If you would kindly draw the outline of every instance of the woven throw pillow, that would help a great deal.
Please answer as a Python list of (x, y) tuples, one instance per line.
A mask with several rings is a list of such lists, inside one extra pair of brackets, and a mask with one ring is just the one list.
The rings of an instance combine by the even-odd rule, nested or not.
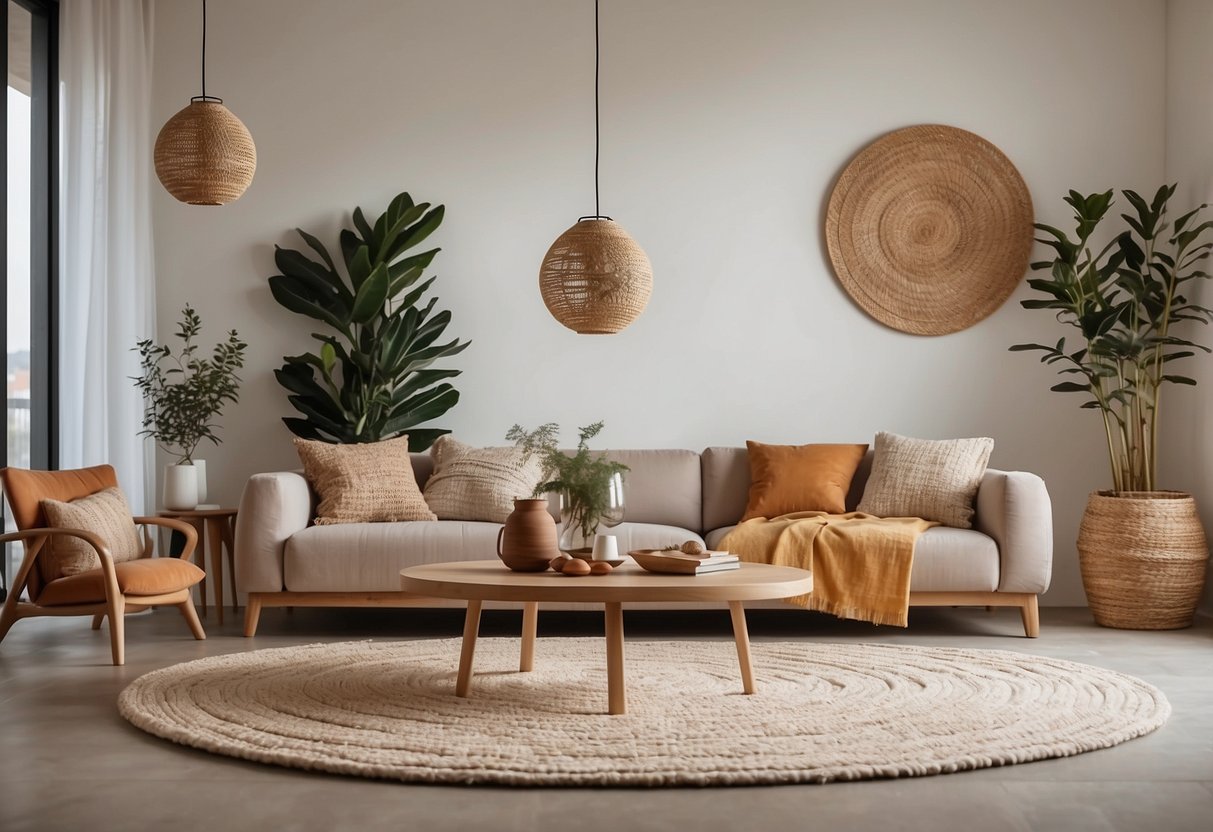
[[(67, 502), (44, 498), (40, 503), (48, 526), (81, 530), (94, 534), (105, 543), (116, 563), (136, 559), (142, 554), (142, 547), (129, 505), (119, 487), (110, 487), (91, 495)], [(54, 534), (49, 543), (49, 549), (39, 557), (39, 570), (44, 582), (101, 568), (100, 559), (92, 545), (80, 538)]]
[(974, 500), (994, 445), (992, 438), (970, 438), (947, 440), (928, 440), (911, 438), (889, 433), (877, 433), (872, 470), (857, 510), (882, 517), (907, 516), (937, 521), (945, 525), (966, 529), (971, 527)]
[(407, 435), (375, 443), (335, 444), (298, 438), (294, 440), (306, 477), (320, 497), (315, 525), (351, 523), (407, 521), (415, 520), (432, 521), (437, 519), (425, 503), (416, 481), (409, 453)]
[(542, 465), (538, 458), (514, 447), (477, 448), (444, 435), (437, 440), (430, 450), (436, 466), (424, 489), (425, 500), (439, 519), (504, 522), (512, 511), (514, 498), (529, 498), (542, 479)]
[(867, 444), (817, 444), (794, 446), (764, 444), (747, 440), (747, 447), (751, 473), (751, 483), (747, 506), (742, 521), (758, 517), (770, 518), (799, 511), (821, 511), (833, 514), (846, 512), (845, 500), (853, 477), (868, 448)]

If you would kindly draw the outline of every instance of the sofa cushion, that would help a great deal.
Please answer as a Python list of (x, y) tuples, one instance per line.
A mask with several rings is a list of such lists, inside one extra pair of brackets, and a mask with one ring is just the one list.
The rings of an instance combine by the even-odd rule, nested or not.
[(833, 514), (845, 513), (845, 502), (850, 483), (858, 466), (868, 450), (867, 444), (843, 444), (771, 445), (747, 440), (746, 444), (750, 467), (751, 482), (744, 520), (760, 517), (771, 518), (800, 511), (822, 511)]
[(296, 533), (287, 540), (284, 553), (284, 583), (287, 591), (398, 591), (400, 587), (399, 571), (407, 566), (465, 560), (496, 559), (496, 541), (501, 524), (466, 521), (438, 521), (433, 522), (365, 523), (312, 526)]
[(994, 445), (993, 438), (975, 438), (940, 440), (918, 439), (882, 432), (876, 435), (872, 472), (857, 510), (882, 517), (918, 517), (969, 530), (974, 512), (973, 504)]
[[(399, 570), (415, 565), (456, 561), (496, 559), (496, 544), (500, 524), (464, 521), (440, 521), (436, 522), (377, 523), (313, 526), (296, 533), (286, 543), (284, 558), (285, 588), (289, 591), (343, 592), (398, 591), (400, 586)], [(681, 528), (647, 524), (623, 523), (609, 531), (617, 536), (621, 553), (636, 548), (655, 548), (698, 538), (695, 533)]]
[(613, 450), (606, 453), (607, 458), (626, 464), (630, 468), (624, 475), (625, 518), (627, 522), (667, 525), (694, 530), (700, 529), (702, 520), (702, 494), (699, 453), (687, 450)]
[[(143, 547), (127, 501), (119, 488), (110, 487), (93, 494), (66, 502), (53, 499), (42, 499), (42, 509), (49, 527), (68, 528), (92, 533), (104, 543), (115, 563), (133, 560), (142, 555)], [(49, 542), (49, 549), (39, 557), (38, 562), (43, 580), (47, 582), (101, 568), (100, 559), (92, 544), (82, 538), (65, 535), (54, 535)]]
[(542, 476), (542, 465), (537, 455), (531, 455), (517, 447), (500, 447), (480, 448), (460, 442), (449, 435), (438, 437), (431, 449), (435, 469), (425, 485), (423, 495), (426, 502), (439, 519), (504, 522), (513, 510), (513, 499), (531, 497)]
[[(1000, 563), (998, 547), (992, 538), (978, 531), (936, 526), (927, 530), (919, 537), (914, 550), (910, 588), (912, 592), (977, 591), (996, 591), (1000, 578)], [(716, 548), (720, 542), (735, 526), (729, 526), (712, 530), (705, 537), (707, 548)]]
[[(205, 577), (205, 573), (193, 564), (174, 557), (144, 558), (115, 564), (115, 569), (119, 591), (128, 596), (149, 596), (167, 594), (194, 586)], [(99, 568), (52, 581), (43, 588), (36, 602), (43, 607), (106, 602), (104, 571)]]
[(374, 443), (354, 444), (338, 444), (295, 438), (294, 442), (308, 480), (320, 497), (315, 524), (320, 525), (369, 522), (381, 522), (437, 519), (426, 504), (417, 483), (408, 449), (408, 436), (399, 437)]

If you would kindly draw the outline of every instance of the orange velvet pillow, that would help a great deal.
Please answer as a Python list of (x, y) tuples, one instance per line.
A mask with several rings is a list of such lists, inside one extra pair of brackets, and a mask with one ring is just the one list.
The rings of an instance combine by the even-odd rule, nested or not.
[(868, 448), (868, 444), (846, 444), (770, 445), (747, 441), (751, 478), (748, 502), (742, 521), (758, 517), (770, 518), (799, 511), (820, 511), (832, 514), (840, 514), (846, 511), (845, 502), (851, 481)]

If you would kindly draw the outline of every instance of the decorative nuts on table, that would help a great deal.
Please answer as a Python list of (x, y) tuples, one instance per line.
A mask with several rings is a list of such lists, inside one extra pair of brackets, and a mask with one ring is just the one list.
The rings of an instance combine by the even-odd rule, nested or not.
[(690, 555), (697, 555), (702, 554), (706, 551), (704, 546), (698, 541), (692, 540), (688, 540), (680, 546), (682, 553)]
[(562, 574), (569, 576), (583, 576), (591, 574), (592, 569), (590, 563), (584, 560), (577, 558), (571, 558), (563, 567)]
[(611, 563), (604, 561), (595, 561), (590, 564), (590, 573), (594, 575), (604, 575), (608, 574), (612, 571), (613, 567)]
[(557, 572), (563, 572), (565, 565), (573, 558), (563, 553), (553, 559), (548, 563), (551, 569)]

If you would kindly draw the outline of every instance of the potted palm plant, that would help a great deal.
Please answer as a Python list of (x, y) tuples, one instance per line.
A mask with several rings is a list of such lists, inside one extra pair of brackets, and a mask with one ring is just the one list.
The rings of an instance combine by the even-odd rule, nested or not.
[(600, 421), (579, 429), (578, 449), (568, 454), (558, 447), (559, 424), (547, 423), (529, 432), (516, 423), (506, 434), (506, 439), (513, 442), (528, 455), (538, 455), (542, 468), (542, 481), (534, 488), (533, 497), (554, 493), (560, 496), (562, 530), (559, 545), (561, 550), (571, 554), (585, 554), (590, 551), (597, 529), (601, 526), (612, 527), (622, 522), (624, 514), (623, 475), (628, 469), (626, 465), (608, 460), (590, 451), (587, 443), (604, 428), (604, 423)]
[(200, 354), (194, 340), (202, 327), (200, 316), (187, 304), (175, 335), (183, 343), (176, 354), (170, 346), (157, 344), (149, 339), (138, 342), (135, 348), (140, 354), (142, 375), (133, 380), (146, 401), (141, 435), (152, 437), (160, 448), (178, 460), (165, 468), (163, 502), (166, 509), (191, 510), (205, 499), (205, 469), (195, 453), (203, 439), (219, 445), (216, 421), (226, 403), (237, 401), (240, 380), (236, 372), (243, 367), (245, 344), (232, 329), (225, 341), (217, 342), (209, 358)]
[(1208, 323), (1213, 312), (1188, 298), (1193, 282), (1210, 277), (1203, 267), (1213, 245), (1208, 239), (1213, 222), (1202, 220), (1203, 205), (1169, 222), (1168, 204), (1177, 186), (1162, 186), (1150, 202), (1131, 190), (1121, 191), (1133, 210), (1120, 216), (1127, 227), (1097, 251), (1091, 243), (1113, 203), (1113, 191), (1085, 195), (1072, 190), (1064, 200), (1075, 210), (1075, 238), (1049, 225), (1035, 224), (1045, 236), (1037, 239), (1055, 252), (1053, 259), (1032, 263), (1032, 269), (1049, 273), (1028, 283), (1044, 297), (1022, 301), (1024, 308), (1052, 310), (1060, 323), (1078, 329), (1078, 337), (1069, 344), (1064, 336), (1054, 344), (1017, 344), (1011, 351), (1041, 351), (1041, 361), (1067, 377), (1051, 390), (1083, 394), (1082, 408), (1098, 411), (1107, 443), (1113, 488), (1091, 493), (1080, 528), (1078, 547), (1084, 586), (1096, 621), (1103, 626), (1137, 629), (1170, 629), (1190, 626), (1203, 586), (1208, 549), (1192, 495), (1158, 489), (1157, 470), (1161, 394), (1167, 384), (1195, 385), (1194, 378), (1176, 373), (1177, 364), (1209, 348), (1181, 336), (1176, 327), (1183, 322)]

